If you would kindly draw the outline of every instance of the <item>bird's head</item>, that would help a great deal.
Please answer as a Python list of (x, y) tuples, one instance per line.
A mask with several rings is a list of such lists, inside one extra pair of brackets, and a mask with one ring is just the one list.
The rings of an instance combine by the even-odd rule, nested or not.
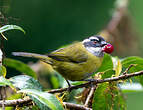
[(112, 53), (114, 49), (113, 46), (105, 41), (103, 37), (102, 39), (102, 37), (97, 35), (98, 36), (92, 36), (82, 41), (83, 44), (87, 50), (96, 56), (101, 57), (105, 54), (103, 53)]

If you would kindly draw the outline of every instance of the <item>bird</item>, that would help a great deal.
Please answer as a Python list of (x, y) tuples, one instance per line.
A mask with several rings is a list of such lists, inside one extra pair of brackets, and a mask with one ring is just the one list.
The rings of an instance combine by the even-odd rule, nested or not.
[(104, 54), (107, 53), (109, 54), (113, 52), (114, 48), (113, 47), (110, 43), (107, 43), (103, 37), (99, 35), (94, 35), (82, 40), (84, 41), (75, 42), (67, 46), (56, 50), (46, 55), (37, 54), (35, 53), (19, 52), (15, 52), (11, 53), (15, 56), (17, 56), (32, 57), (37, 58), (51, 65), (54, 70), (55, 70), (63, 76), (66, 80), (69, 86), (71, 86), (68, 80), (75, 81), (82, 81), (90, 76), (95, 72), (96, 72), (101, 65), (102, 63)]

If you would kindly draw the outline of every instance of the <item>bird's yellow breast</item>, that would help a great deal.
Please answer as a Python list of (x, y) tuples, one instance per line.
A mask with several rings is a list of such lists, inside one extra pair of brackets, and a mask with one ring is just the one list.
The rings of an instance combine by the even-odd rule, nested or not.
[[(103, 57), (97, 57), (92, 54), (93, 53), (88, 52), (84, 46), (83, 47), (82, 43), (77, 43), (72, 45), (74, 45), (73, 48), (74, 48), (73, 52), (71, 48), (71, 54), (70, 54), (71, 56), (75, 55), (79, 56), (86, 55), (87, 57), (86, 61), (77, 63), (72, 62), (68, 61), (54, 61), (55, 63), (53, 65), (54, 69), (58, 71), (64, 78), (74, 81), (85, 79), (88, 75), (96, 71), (100, 66), (102, 62)], [(75, 49), (77, 50), (79, 51), (75, 51)], [(77, 58), (79, 57), (74, 57)]]

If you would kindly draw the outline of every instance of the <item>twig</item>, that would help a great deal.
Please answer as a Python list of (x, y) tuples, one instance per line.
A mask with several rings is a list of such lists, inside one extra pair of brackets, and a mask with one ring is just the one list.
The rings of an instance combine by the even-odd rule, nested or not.
[[(143, 71), (139, 71), (139, 72), (132, 73), (118, 76), (118, 77), (107, 78), (105, 79), (100, 79), (93, 81), (92, 80), (92, 84), (95, 84), (107, 82), (111, 82), (120, 80), (124, 80), (132, 77), (137, 76), (143, 75)], [(15, 106), (19, 105), (18, 106), (30, 103), (32, 100), (28, 98), (27, 99), (23, 99), (9, 100), (5, 100), (5, 102), (3, 102), (1, 99), (0, 104), (1, 107), (3, 104), (6, 106)], [(80, 108), (82, 110), (93, 110), (90, 108), (88, 108), (82, 105), (77, 104), (73, 104), (65, 102), (64, 103), (68, 108), (72, 107), (70, 108)], [(87, 83), (75, 86), (71, 86), (71, 89), (76, 89), (84, 87), (87, 87), (91, 85), (91, 82), (87, 82)], [(49, 91), (47, 92), (52, 93), (56, 93), (65, 91), (69, 88), (64, 88), (60, 89), (57, 89)]]
[(2, 107), (2, 105), (9, 106), (18, 106), (22, 105), (27, 104), (32, 101), (30, 98), (26, 98), (28, 99), (23, 99), (9, 100), (5, 100), (4, 103), (2, 99), (0, 102), (0, 107)]
[(123, 74), (127, 74), (130, 69), (134, 66), (136, 66), (136, 64), (133, 64), (129, 65), (129, 66), (123, 73)]
[[(103, 79), (95, 79), (94, 81), (85, 83), (83, 84), (78, 85), (74, 86), (71, 86), (70, 90), (71, 88), (71, 90), (80, 88), (87, 87), (91, 85), (91, 83), (95, 84), (107, 82), (111, 82), (120, 80), (124, 80), (135, 76), (143, 75), (143, 71), (139, 71), (139, 72), (132, 73), (118, 76), (119, 77), (115, 77)], [(62, 88), (60, 89), (55, 89), (47, 91), (50, 93), (59, 93), (65, 91), (67, 91), (68, 88)]]
[[(2, 110), (5, 110), (5, 105), (4, 104), (6, 96), (6, 91), (4, 86), (3, 86), (1, 87), (0, 88), (0, 93), (2, 101)], [(3, 54), (2, 50), (1, 52), (1, 47), (0, 50), (0, 66), (2, 66)]]
[(2, 109), (5, 110), (5, 105), (4, 104), (6, 97), (6, 92), (5, 87), (2, 87), (2, 92), (1, 90), (2, 94), (3, 104), (2, 105)]
[[(20, 106), (31, 102), (33, 101), (29, 98), (25, 99), (21, 99), (11, 100), (5, 100), (5, 102), (1, 101), (0, 102), (0, 106), (1, 108), (3, 104), (6, 106)], [(68, 108), (78, 109), (83, 110), (93, 110), (90, 108), (88, 108), (82, 105), (76, 104), (65, 102), (62, 103)]]
[(93, 95), (95, 90), (97, 87), (97, 85), (96, 85), (92, 87), (91, 88), (89, 94), (86, 99), (84, 106), (87, 107), (88, 107), (90, 101)]
[(2, 103), (2, 110), (5, 110), (5, 104), (4, 106), (5, 99), (4, 98), (5, 96), (4, 91), (4, 87), (2, 87), (4, 86), (0, 87), (0, 92)]
[(93, 110), (90, 108), (86, 107), (82, 105), (76, 104), (65, 102), (63, 102), (66, 107), (71, 109), (80, 110)]

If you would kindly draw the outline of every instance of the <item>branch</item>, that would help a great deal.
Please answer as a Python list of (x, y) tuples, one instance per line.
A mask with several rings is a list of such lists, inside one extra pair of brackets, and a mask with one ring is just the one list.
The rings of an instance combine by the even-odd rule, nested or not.
[[(141, 71), (137, 72), (128, 74), (121, 75), (117, 77), (108, 78), (104, 79), (96, 79), (91, 82), (91, 81), (86, 83), (74, 86), (71, 86), (70, 90), (81, 88), (90, 86), (92, 84), (97, 85), (95, 84), (107, 82), (111, 82), (115, 81), (128, 79), (132, 77), (137, 76), (143, 75), (143, 71)], [(60, 88), (62, 89), (57, 89), (49, 90), (48, 93), (59, 93), (65, 91), (69, 90), (67, 89), (69, 88)]]
[[(33, 101), (29, 98), (25, 99), (21, 99), (11, 100), (5, 100), (5, 102), (1, 101), (0, 102), (0, 107), (4, 106), (2, 105), (9, 106), (21, 106), (26, 104), (26, 105), (31, 102)], [(88, 108), (82, 105), (76, 104), (65, 102), (63, 102), (66, 107), (69, 108), (74, 109), (87, 110), (93, 110), (90, 108)]]
[[(79, 85), (75, 86), (71, 86), (71, 90), (80, 88), (85, 87), (87, 87), (91, 85), (91, 84), (95, 84), (107, 82), (111, 82), (115, 81), (128, 79), (132, 77), (137, 76), (143, 75), (143, 71), (141, 71), (137, 72), (128, 74), (121, 75), (117, 77), (108, 78), (104, 79), (99, 79), (91, 81), (93, 82), (89, 82)], [(17, 105), (19, 106), (26, 105), (31, 102), (33, 101), (29, 98), (26, 99), (22, 99), (10, 100), (5, 100), (4, 103), (1, 99), (0, 103), (0, 107), (2, 107), (2, 105), (7, 106), (17, 106)], [(90, 108), (88, 108), (82, 105), (69, 103), (68, 102), (64, 102), (64, 104), (65, 104), (67, 108), (77, 108), (83, 110), (93, 110)], [(69, 88), (64, 88), (60, 89), (55, 89), (47, 92), (52, 93), (57, 93), (62, 92), (67, 90)]]
[(23, 99), (9, 100), (5, 100), (4, 103), (2, 99), (0, 102), (0, 107), (4, 106), (2, 105), (7, 106), (20, 106), (26, 104), (26, 105), (33, 100), (29, 99), (28, 97), (27, 99)]
[(93, 110), (90, 108), (86, 107), (82, 105), (76, 104), (65, 102), (63, 102), (66, 107), (72, 109), (74, 109), (79, 110), (77, 109), (82, 110)]
[(95, 89), (96, 91), (97, 85), (96, 85), (92, 87), (91, 88), (85, 102), (84, 106), (87, 107), (89, 106), (90, 101), (93, 96)]

